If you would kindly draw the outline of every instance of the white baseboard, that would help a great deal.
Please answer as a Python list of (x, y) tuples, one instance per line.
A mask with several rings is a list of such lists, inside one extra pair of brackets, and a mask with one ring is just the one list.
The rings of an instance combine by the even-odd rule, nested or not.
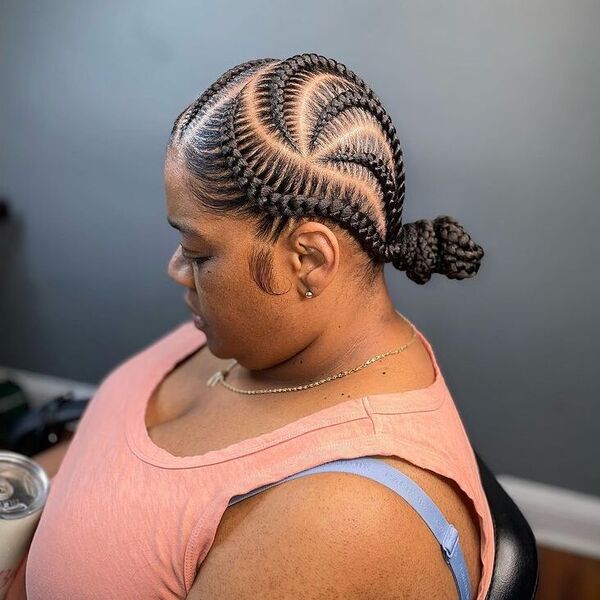
[[(600, 559), (600, 498), (508, 475), (498, 475), (497, 479), (519, 507), (528, 521), (539, 544), (553, 548)], [(98, 386), (22, 370), (0, 367), (0, 378), (9, 377), (21, 386), (34, 405), (39, 407), (52, 398), (71, 391), (75, 398), (90, 398), (94, 393)]]
[(18, 384), (23, 390), (27, 397), (36, 408), (40, 407), (50, 400), (58, 396), (71, 392), (74, 399), (89, 398), (95, 393), (97, 386), (81, 382), (33, 372), (5, 367), (0, 366), (0, 379), (8, 378)]
[(600, 559), (600, 498), (561, 488), (508, 475), (500, 475), (496, 478), (515, 502), (531, 526), (538, 544), (556, 549)]

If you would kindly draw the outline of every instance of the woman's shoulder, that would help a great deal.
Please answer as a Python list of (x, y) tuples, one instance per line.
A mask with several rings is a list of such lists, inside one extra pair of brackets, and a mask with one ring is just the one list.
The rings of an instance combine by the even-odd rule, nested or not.
[(480, 557), (481, 549), (480, 528), (477, 513), (472, 502), (461, 489), (457, 482), (438, 473), (421, 467), (407, 460), (397, 456), (378, 456), (374, 457), (381, 460), (411, 478), (433, 501), (443, 514), (446, 520), (454, 525), (458, 531), (460, 543), (471, 579), (473, 589), (477, 589), (481, 575), (481, 566)]
[[(386, 487), (365, 477), (349, 477), (345, 474), (332, 472), (318, 477), (297, 478), (279, 486), (275, 486), (227, 509), (228, 517), (221, 520), (211, 551), (204, 561), (188, 598), (200, 598), (218, 592), (243, 589), (259, 597), (270, 584), (282, 585), (281, 595), (291, 595), (290, 588), (311, 589), (315, 597), (321, 583), (336, 586), (339, 596), (354, 597), (365, 582), (365, 573), (370, 573), (369, 584), (373, 597), (396, 597), (400, 591), (414, 597), (445, 597), (455, 593), (455, 584), (448, 566), (442, 559), (437, 540), (414, 508)], [(473, 590), (477, 590), (481, 576), (479, 539), (476, 526), (471, 523), (463, 502), (452, 486), (400, 457), (373, 456), (400, 470), (420, 486), (438, 506), (447, 520), (457, 528)], [(232, 580), (227, 565), (243, 563), (244, 567)], [(255, 576), (258, 571), (271, 575), (266, 580)], [(360, 562), (363, 568), (357, 572), (355, 565)], [(296, 542), (289, 545), (290, 534)], [(314, 573), (320, 577), (309, 578)]]

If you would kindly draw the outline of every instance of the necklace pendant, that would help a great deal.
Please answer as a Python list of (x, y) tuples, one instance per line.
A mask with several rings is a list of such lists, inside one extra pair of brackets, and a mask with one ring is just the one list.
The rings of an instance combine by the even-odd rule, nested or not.
[(218, 371), (210, 377), (207, 381), (207, 385), (211, 387), (212, 387), (216, 386), (219, 382), (224, 380), (223, 374), (222, 371)]

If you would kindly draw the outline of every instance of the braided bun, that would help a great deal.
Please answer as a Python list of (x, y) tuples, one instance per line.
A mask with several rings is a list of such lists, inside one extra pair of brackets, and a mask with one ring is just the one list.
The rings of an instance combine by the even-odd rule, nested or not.
[(446, 215), (438, 217), (432, 221), (424, 219), (402, 225), (399, 241), (390, 247), (390, 259), (395, 268), (405, 271), (409, 278), (419, 284), (426, 284), (434, 273), (440, 273), (451, 279), (461, 279), (473, 277), (479, 270), (481, 260), (484, 255), (483, 249), (475, 243), (461, 225), (452, 217)]

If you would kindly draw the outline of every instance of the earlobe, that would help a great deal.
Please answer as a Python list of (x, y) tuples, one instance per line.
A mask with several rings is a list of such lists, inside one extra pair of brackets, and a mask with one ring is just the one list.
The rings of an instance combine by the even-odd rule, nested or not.
[[(317, 252), (312, 248), (308, 247), (304, 247), (304, 253), (300, 254), (300, 262), (302, 267), (305, 267), (303, 275), (306, 276), (316, 269), (319, 269), (323, 263), (322, 260), (317, 263), (317, 258), (322, 258), (319, 252)], [(303, 294), (306, 299), (310, 299), (315, 297), (315, 288), (304, 281), (301, 282), (305, 285), (305, 290), (299, 289), (300, 293)]]

